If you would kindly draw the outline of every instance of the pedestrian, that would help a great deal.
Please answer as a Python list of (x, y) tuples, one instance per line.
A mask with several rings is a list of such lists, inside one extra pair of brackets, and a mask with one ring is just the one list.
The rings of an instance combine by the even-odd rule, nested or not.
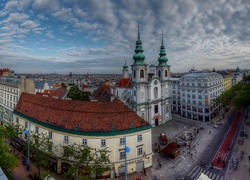
[(144, 167), (144, 173), (145, 177), (147, 174), (146, 173), (146, 169)]
[(211, 168), (213, 168), (213, 162), (211, 162)]
[(218, 157), (218, 160), (217, 158), (218, 161), (218, 165), (220, 162), (220, 157)]
[(223, 170), (225, 166), (225, 161), (223, 159), (222, 166)]

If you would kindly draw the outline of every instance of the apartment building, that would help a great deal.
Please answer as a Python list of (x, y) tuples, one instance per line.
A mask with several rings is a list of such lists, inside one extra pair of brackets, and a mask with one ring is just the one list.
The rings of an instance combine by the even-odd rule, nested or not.
[(218, 104), (213, 101), (222, 93), (223, 89), (223, 77), (217, 73), (213, 72), (194, 72), (188, 74), (181, 77), (179, 81), (180, 101), (180, 110), (181, 110), (180, 114), (185, 117), (201, 121), (209, 121), (217, 114), (218, 114), (222, 106)]
[(0, 76), (0, 121), (1, 125), (6, 124), (12, 124), (13, 119), (13, 115), (12, 113), (15, 107), (18, 102), (20, 95), (24, 92), (30, 93), (34, 94), (34, 83), (33, 79), (28, 79), (24, 77), (22, 78), (8, 77)]

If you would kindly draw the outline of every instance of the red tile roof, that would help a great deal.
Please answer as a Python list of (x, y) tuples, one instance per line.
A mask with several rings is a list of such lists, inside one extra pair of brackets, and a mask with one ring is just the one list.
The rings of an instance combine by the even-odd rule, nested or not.
[(137, 115), (131, 110), (127, 106), (117, 99), (111, 102), (101, 102), (81, 101), (77, 101), (57, 99), (34, 95), (23, 92), (18, 103), (16, 106), (15, 111), (31, 118), (38, 121), (46, 123), (47, 120), (50, 119), (50, 125), (60, 127), (65, 129), (74, 130), (77, 123), (79, 126), (79, 131), (88, 132), (107, 132), (112, 131), (112, 126), (115, 126), (116, 131), (125, 130), (130, 129), (130, 123), (132, 123), (134, 128), (150, 125), (147, 122)]
[(131, 88), (132, 86), (132, 79), (130, 78), (121, 78), (117, 85), (117, 87), (126, 87)]
[(104, 96), (107, 97), (108, 95), (111, 96), (110, 90), (111, 92), (109, 85), (107, 85), (104, 83), (100, 85), (97, 89), (93, 91), (92, 95), (93, 99), (100, 101), (101, 101), (101, 98), (102, 100)]
[(6, 69), (0, 69), (0, 76), (4, 75), (4, 73), (10, 71), (8, 68)]
[(43, 92), (36, 92), (36, 95), (40, 95), (41, 96), (46, 95), (48, 97), (56, 97), (60, 99), (62, 99), (65, 94), (67, 90), (65, 88), (61, 87), (59, 88), (58, 88), (54, 90), (46, 90), (42, 93)]

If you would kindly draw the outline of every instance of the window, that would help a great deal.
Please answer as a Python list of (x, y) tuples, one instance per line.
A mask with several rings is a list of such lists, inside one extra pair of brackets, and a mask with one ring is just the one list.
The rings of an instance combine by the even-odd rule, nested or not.
[(142, 135), (138, 135), (137, 138), (138, 143), (139, 142), (142, 141)]
[(158, 113), (158, 105), (155, 105), (154, 108), (155, 113)]
[(144, 78), (144, 70), (141, 69), (140, 72), (140, 78)]
[(157, 99), (158, 97), (158, 88), (156, 86), (154, 89), (154, 98)]
[(159, 69), (158, 73), (159, 79), (161, 76), (161, 71)]
[(124, 160), (125, 158), (125, 151), (120, 151), (120, 160)]
[(25, 128), (28, 128), (28, 122), (25, 122)]
[(50, 140), (51, 138), (52, 140), (53, 136), (52, 131), (51, 133), (50, 131), (48, 136)]
[(120, 146), (125, 144), (125, 138), (120, 138)]
[(16, 123), (19, 124), (19, 118), (16, 118)]
[(64, 143), (69, 143), (69, 137), (68, 136), (64, 136)]
[(82, 139), (82, 145), (87, 146), (87, 139)]
[(143, 149), (142, 151), (143, 148), (142, 147), (138, 147), (137, 150), (137, 156), (139, 156), (143, 154)]
[(133, 73), (133, 77), (136, 78), (136, 70), (134, 70)]
[(39, 133), (39, 127), (36, 126), (35, 129), (35, 133)]
[(101, 147), (106, 147), (106, 140), (101, 140)]
[(169, 76), (168, 75), (168, 71), (166, 69), (165, 71), (165, 77)]

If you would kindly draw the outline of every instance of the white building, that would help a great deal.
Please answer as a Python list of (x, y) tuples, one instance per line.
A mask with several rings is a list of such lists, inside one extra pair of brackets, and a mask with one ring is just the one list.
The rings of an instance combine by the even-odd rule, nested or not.
[(135, 51), (135, 55), (133, 56), (134, 62), (131, 66), (132, 76), (133, 77), (129, 77), (129, 72), (128, 67), (125, 62), (125, 64), (123, 67), (123, 77), (117, 85), (115, 95), (121, 99), (125, 104), (131, 108), (141, 117), (153, 126), (156, 126), (160, 124), (163, 124), (172, 119), (171, 112), (170, 87), (170, 67), (167, 63), (168, 59), (166, 56), (165, 48), (163, 42), (163, 36), (162, 41), (161, 48), (158, 60), (158, 65), (155, 66), (153, 65), (148, 66), (145, 61), (145, 57), (143, 53), (142, 42), (140, 38), (140, 34), (138, 29), (138, 37), (136, 43)]
[(223, 89), (223, 77), (217, 73), (211, 72), (205, 72), (207, 73), (199, 72), (193, 72), (195, 73), (190, 73), (181, 77), (179, 83), (180, 99), (181, 111), (181, 115), (185, 117), (201, 121), (210, 121), (215, 115), (219, 113), (221, 106), (213, 101), (222, 93)]
[(13, 119), (12, 113), (15, 107), (18, 102), (20, 96), (22, 92), (25, 92), (34, 94), (34, 83), (33, 79), (22, 78), (6, 77), (0, 76), (0, 121), (1, 125), (5, 124), (6, 123), (11, 124), (12, 122), (12, 117)]
[[(56, 159), (52, 162), (55, 168), (54, 170), (61, 174), (64, 165), (72, 164), (61, 156), (64, 154), (63, 147), (74, 143), (88, 146), (92, 148), (101, 149), (107, 147), (110, 152), (110, 177), (114, 177), (114, 173), (121, 174), (125, 171), (124, 165), (125, 151), (125, 135), (127, 140), (127, 145), (130, 149), (130, 151), (127, 155), (127, 172), (130, 173), (136, 172), (152, 166), (152, 150), (151, 125), (138, 116), (123, 103), (116, 98), (116, 99), (111, 102), (73, 101), (51, 98), (23, 93), (14, 111), (14, 125), (18, 124), (28, 129), (28, 123), (30, 123), (30, 131), (47, 134), (53, 145), (58, 147), (58, 151), (55, 151), (56, 155)], [(23, 136), (23, 140), (25, 140), (25, 136)]]

